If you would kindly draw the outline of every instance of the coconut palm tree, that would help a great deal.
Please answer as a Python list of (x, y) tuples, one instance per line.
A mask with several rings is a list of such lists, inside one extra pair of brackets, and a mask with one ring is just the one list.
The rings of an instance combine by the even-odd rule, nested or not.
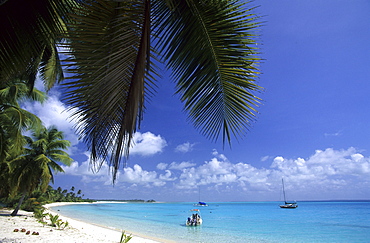
[(25, 142), (23, 138), (22, 132), (29, 129), (32, 129), (36, 131), (40, 130), (42, 126), (41, 120), (33, 114), (21, 108), (19, 102), (23, 101), (27, 99), (33, 101), (44, 102), (46, 99), (46, 94), (36, 89), (30, 90), (25, 80), (16, 79), (5, 83), (0, 83), (0, 163), (5, 161), (7, 156), (12, 156), (12, 153), (19, 154), (21, 151)]
[(56, 44), (63, 44), (67, 54), (66, 69), (72, 75), (66, 83), (65, 102), (78, 110), (73, 114), (78, 123), (78, 131), (91, 152), (92, 162), (99, 167), (106, 159), (113, 167), (113, 181), (124, 155), (128, 156), (133, 133), (139, 128), (145, 106), (145, 100), (154, 92), (156, 76), (159, 72), (158, 61), (162, 62), (172, 71), (178, 93), (193, 124), (203, 134), (212, 140), (217, 140), (221, 135), (224, 143), (231, 143), (231, 137), (240, 137), (247, 131), (251, 123), (255, 118), (256, 108), (261, 100), (255, 94), (262, 89), (255, 81), (259, 72), (257, 66), (260, 59), (257, 54), (256, 36), (257, 18), (244, 0), (34, 0), (9, 0), (0, 2), (0, 27), (2, 31), (0, 38), (0, 81), (9, 79), (20, 73), (27, 73), (32, 84), (35, 72), (40, 66), (45, 81), (49, 87), (60, 80)]
[(9, 164), (7, 163), (0, 163), (0, 198), (3, 198), (8, 197), (9, 194), (11, 190), (10, 185), (10, 171)]
[(46, 191), (50, 181), (54, 183), (53, 171), (58, 172), (64, 172), (63, 168), (57, 163), (60, 162), (66, 165), (71, 165), (72, 160), (64, 150), (70, 146), (70, 142), (63, 139), (63, 133), (59, 131), (53, 126), (52, 126), (47, 129), (45, 128), (39, 133), (34, 132), (31, 137), (25, 137), (28, 145), (23, 154), (10, 162), (12, 180), (11, 184), (13, 187), (14, 192), (20, 192), (22, 195), (17, 206), (11, 215), (15, 217), (26, 195), (32, 192), (38, 187), (42, 191)]

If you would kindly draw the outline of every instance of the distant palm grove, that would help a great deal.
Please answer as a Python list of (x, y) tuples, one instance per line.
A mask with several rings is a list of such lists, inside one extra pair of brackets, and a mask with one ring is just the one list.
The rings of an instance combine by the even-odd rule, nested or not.
[(53, 181), (53, 173), (64, 172), (60, 164), (69, 165), (72, 160), (65, 151), (71, 145), (55, 127), (45, 128), (39, 118), (21, 108), (20, 101), (44, 102), (47, 95), (34, 87), (37, 77), (43, 81), (47, 92), (56, 84), (61, 86), (65, 103), (71, 108), (75, 108), (74, 116), (78, 132), (91, 153), (91, 163), (98, 167), (107, 161), (111, 167), (114, 182), (121, 163), (125, 165), (133, 135), (140, 126), (146, 101), (154, 92), (164, 66), (172, 72), (172, 78), (176, 84), (176, 90), (194, 127), (211, 140), (215, 141), (222, 137), (223, 143), (231, 143), (233, 137), (242, 137), (248, 130), (255, 117), (260, 99), (255, 95), (263, 89), (256, 82), (259, 74), (258, 65), (260, 61), (257, 44), (259, 19), (250, 3), (242, 0), (36, 0), (0, 0), (0, 186), (0, 197), (19, 195), (19, 205), (36, 192), (50, 192), (49, 183)]
[[(50, 186), (48, 186), (45, 192), (39, 189), (34, 190), (24, 202), (21, 207), (23, 210), (30, 211), (36, 211), (40, 209), (44, 205), (49, 203), (58, 202), (93, 202), (96, 200), (88, 199), (83, 199), (84, 195), (83, 195), (81, 190), (75, 191), (73, 187), (69, 190), (60, 188), (54, 189)], [(0, 200), (5, 206), (10, 207), (16, 208), (20, 199), (21, 195), (19, 195), (14, 197), (10, 197), (0, 198)]]

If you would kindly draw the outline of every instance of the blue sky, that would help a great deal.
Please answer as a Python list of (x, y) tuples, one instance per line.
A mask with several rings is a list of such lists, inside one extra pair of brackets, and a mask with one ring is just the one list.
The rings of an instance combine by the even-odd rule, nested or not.
[(254, 11), (262, 17), (260, 44), (261, 56), (264, 60), (260, 67), (262, 73), (257, 83), (266, 89), (260, 95), (263, 101), (256, 121), (242, 140), (233, 140), (231, 148), (223, 145), (221, 140), (215, 143), (200, 135), (187, 120), (178, 96), (174, 95), (174, 85), (168, 77), (170, 73), (163, 71), (163, 78), (159, 80), (157, 94), (148, 102), (141, 128), (135, 137), (136, 145), (132, 148), (126, 169), (121, 167), (117, 182), (113, 187), (107, 164), (97, 173), (92, 173), (88, 163), (89, 154), (74, 134), (73, 123), (66, 121), (69, 115), (57, 89), (53, 90), (47, 103), (43, 105), (26, 103), (25, 107), (41, 117), (46, 126), (55, 124), (74, 145), (69, 151), (75, 161), (71, 167), (65, 167), (65, 174), (56, 174), (54, 187), (69, 189), (73, 186), (81, 190), (86, 197), (97, 199), (153, 199), (159, 201), (197, 201), (199, 197), (206, 202), (219, 201), (248, 201), (281, 200), (281, 178), (284, 177), (288, 199), (297, 200), (370, 199), (370, 116), (369, 105), (370, 49), (369, 44), (370, 2), (365, 0), (350, 1), (346, 0), (278, 0), (270, 1), (256, 0), (251, 4), (261, 6)]

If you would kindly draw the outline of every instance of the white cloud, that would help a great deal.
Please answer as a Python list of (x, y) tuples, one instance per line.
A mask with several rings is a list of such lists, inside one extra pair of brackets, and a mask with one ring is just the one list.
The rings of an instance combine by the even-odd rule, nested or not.
[[(161, 171), (149, 171), (144, 169), (139, 165), (122, 169), (117, 179), (117, 185), (139, 189), (139, 185), (143, 188), (162, 187), (163, 192), (174, 191), (178, 193), (190, 192), (201, 186), (214, 193), (223, 194), (242, 192), (251, 196), (262, 194), (267, 196), (271, 194), (276, 201), (277, 195), (281, 189), (281, 177), (286, 181), (286, 188), (295, 199), (316, 199), (321, 197), (342, 198), (353, 193), (353, 187), (365, 194), (369, 192), (368, 186), (370, 182), (370, 158), (363, 155), (353, 148), (345, 150), (336, 150), (330, 148), (323, 150), (318, 150), (308, 158), (287, 159), (281, 156), (275, 157), (268, 168), (258, 168), (246, 163), (232, 163), (223, 154), (213, 151), (213, 158), (200, 164), (187, 162), (159, 163), (156, 168)], [(109, 166), (104, 164), (101, 171), (94, 175), (89, 169), (88, 162), (84, 162), (79, 165), (75, 162), (70, 168), (65, 168), (67, 174), (81, 176), (83, 183), (99, 182), (108, 185), (111, 180), (109, 173)]]
[(159, 135), (154, 135), (153, 133), (149, 132), (143, 133), (137, 132), (134, 134), (132, 147), (130, 150), (130, 155), (136, 155), (134, 154), (145, 156), (155, 155), (154, 154), (162, 152), (163, 150), (167, 145), (166, 141)]
[(193, 149), (195, 145), (195, 143), (192, 144), (188, 142), (181, 144), (176, 147), (175, 150), (176, 152), (180, 152), (184, 153), (191, 152)]
[[(192, 167), (184, 169), (179, 177), (181, 179), (176, 182), (176, 186), (181, 189), (187, 188), (188, 189), (201, 185), (218, 186), (235, 184), (243, 188), (263, 190), (267, 192), (276, 190), (280, 185), (281, 178), (284, 177), (291, 185), (287, 187), (294, 187), (299, 191), (307, 193), (315, 193), (316, 188), (321, 188), (325, 190), (330, 190), (330, 188), (341, 188), (342, 191), (347, 186), (353, 187), (355, 185), (360, 186), (362, 182), (370, 182), (370, 158), (366, 158), (361, 154), (357, 152), (353, 147), (346, 150), (334, 150), (329, 148), (323, 151), (317, 150), (314, 155), (306, 159), (301, 158), (293, 159), (286, 159), (280, 156), (276, 157), (269, 168), (257, 168), (249, 164), (243, 163), (239, 163), (235, 164), (228, 162), (224, 156), (220, 156), (216, 150), (212, 153), (223, 160), (214, 158), (197, 167)], [(314, 190), (304, 191), (311, 187)]]
[[(117, 174), (116, 185), (126, 183), (138, 185), (151, 186), (164, 186), (167, 181), (172, 181), (176, 179), (172, 174), (170, 170), (165, 170), (164, 174), (160, 174), (155, 171), (151, 171), (143, 170), (140, 165), (135, 164), (133, 167), (127, 167), (122, 169), (124, 170), (119, 170)], [(100, 168), (100, 170), (95, 173), (89, 163), (89, 159), (81, 163), (73, 162), (70, 167), (64, 166), (61, 167), (64, 169), (66, 175), (77, 176), (81, 177), (81, 181), (84, 183), (99, 182), (103, 183), (105, 185), (111, 185), (112, 183), (111, 168), (105, 161)]]
[(169, 169), (176, 170), (181, 170), (185, 168), (194, 166), (197, 164), (195, 163), (187, 162), (175, 163), (177, 162), (173, 162), (169, 165)]
[(155, 171), (151, 171), (151, 172), (143, 170), (140, 165), (135, 164), (132, 169), (131, 167), (124, 168), (124, 172), (120, 178), (119, 179), (120, 182), (124, 182), (140, 184), (151, 182), (154, 182), (157, 178), (157, 174)]
[(167, 168), (168, 164), (166, 163), (160, 163), (155, 167), (160, 170), (165, 170)]
[(163, 174), (159, 175), (159, 179), (162, 181), (173, 181), (177, 179), (176, 177), (172, 177), (172, 172), (169, 170), (165, 170), (165, 174)]
[(331, 133), (324, 133), (324, 136), (327, 137), (337, 137), (342, 135), (342, 131), (337, 131), (339, 132)]
[[(49, 92), (47, 101), (42, 104), (35, 102), (23, 102), (22, 107), (28, 111), (38, 116), (43, 122), (46, 127), (54, 125), (61, 131), (63, 131), (66, 140), (69, 140), (73, 147), (68, 152), (72, 155), (77, 153), (77, 145), (79, 142), (78, 137), (73, 126), (76, 124), (71, 119), (72, 115), (77, 109), (71, 109), (60, 101), (60, 94), (55, 87)], [(130, 150), (130, 155), (136, 155), (148, 156), (163, 152), (162, 151), (167, 145), (166, 141), (159, 135), (154, 135), (153, 133), (149, 132), (144, 133), (136, 132), (133, 138), (132, 148)], [(42, 82), (38, 80), (35, 85), (39, 90), (43, 90), (43, 86)]]
[(78, 142), (78, 137), (75, 133), (75, 131), (73, 127), (74, 123), (70, 121), (70, 117), (73, 111), (74, 110), (67, 110), (67, 107), (60, 101), (58, 97), (54, 96), (49, 96), (46, 102), (42, 104), (37, 102), (24, 102), (22, 105), (23, 108), (32, 113), (38, 116), (42, 121), (45, 127), (50, 127), (48, 126), (54, 125), (59, 129), (57, 130), (63, 131), (64, 135), (67, 140), (71, 141), (72, 145), (76, 145)]
[(265, 156), (261, 158), (261, 161), (264, 162), (270, 159), (272, 157), (270, 156)]
[[(112, 185), (112, 177), (110, 172), (111, 172), (110, 168), (107, 163), (103, 163), (99, 170), (93, 169), (95, 168), (90, 165), (89, 159), (87, 159), (87, 160), (81, 163), (75, 161), (70, 165), (72, 166), (64, 166), (62, 165), (63, 170), (64, 170), (66, 175), (78, 176), (82, 178), (81, 181), (84, 183), (99, 182), (104, 184), (105, 185)], [(121, 173), (120, 171), (116, 174), (118, 179)], [(89, 157), (88, 153), (85, 154)]]

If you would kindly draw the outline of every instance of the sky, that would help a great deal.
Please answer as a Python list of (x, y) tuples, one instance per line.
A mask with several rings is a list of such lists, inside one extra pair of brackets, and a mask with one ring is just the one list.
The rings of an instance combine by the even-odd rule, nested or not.
[(98, 199), (137, 199), (173, 202), (180, 201), (190, 202), (251, 201), (282, 201), (281, 179), (284, 178), (287, 200), (370, 200), (370, 82), (370, 30), (370, 2), (366, 0), (254, 0), (250, 6), (260, 6), (253, 12), (261, 16), (262, 25), (260, 29), (259, 46), (263, 61), (260, 65), (261, 74), (256, 82), (265, 89), (259, 95), (262, 100), (255, 123), (243, 139), (233, 140), (231, 146), (223, 146), (221, 139), (215, 143), (202, 136), (189, 122), (178, 96), (174, 94), (174, 84), (167, 71), (163, 70), (156, 94), (149, 102), (140, 129), (135, 135), (135, 143), (126, 166), (119, 171), (117, 182), (113, 186), (109, 166), (105, 164), (98, 173), (93, 173), (89, 164), (89, 153), (76, 135), (66, 107), (60, 100), (61, 95), (57, 88), (53, 89), (45, 105), (25, 103), (24, 107), (40, 117), (46, 126), (55, 125), (73, 145), (68, 151), (74, 161), (70, 167), (64, 167), (65, 173), (56, 174), (54, 188), (69, 189), (73, 186), (81, 190), (85, 198)]

